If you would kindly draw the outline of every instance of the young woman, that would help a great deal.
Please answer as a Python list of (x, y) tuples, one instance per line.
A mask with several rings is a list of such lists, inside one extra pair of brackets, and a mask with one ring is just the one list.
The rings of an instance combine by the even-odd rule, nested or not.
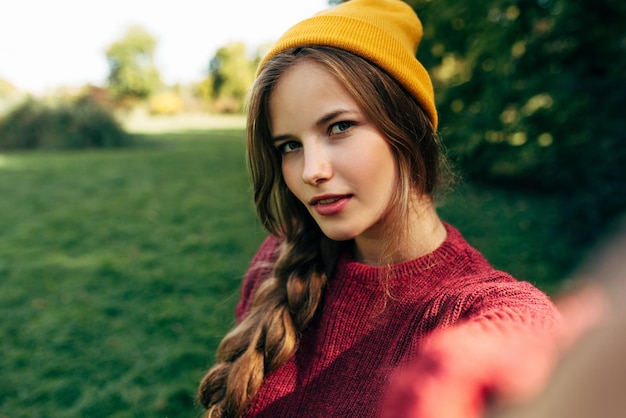
[(270, 233), (251, 262), (236, 311), (237, 324), (219, 345), (216, 364), (207, 372), (197, 394), (209, 417), (345, 417), (380, 416), (386, 389), (394, 370), (419, 358), (424, 339), (441, 329), (466, 324), (500, 328), (550, 329), (557, 321), (557, 312), (546, 296), (535, 288), (493, 269), (477, 251), (467, 244), (456, 229), (438, 219), (433, 200), (446, 170), (436, 133), (437, 117), (430, 77), (414, 56), (422, 34), (421, 22), (409, 6), (398, 0), (352, 0), (295, 25), (279, 40), (261, 62), (250, 97), (248, 112), (248, 160), (254, 187), (254, 197), (260, 220)]

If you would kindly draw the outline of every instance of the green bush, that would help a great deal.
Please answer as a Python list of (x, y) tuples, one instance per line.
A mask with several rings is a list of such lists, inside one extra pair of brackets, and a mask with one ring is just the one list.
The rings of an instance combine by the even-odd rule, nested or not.
[(567, 201), (562, 210), (562, 231), (578, 243), (596, 239), (626, 207), (626, 152), (622, 113), (626, 103), (626, 56), (624, 52), (623, 22), (626, 17), (626, 3), (618, 0), (599, 0), (591, 7), (583, 0), (494, 0), (487, 2), (464, 2), (442, 0), (438, 2), (411, 2), (425, 23), (424, 38), (417, 55), (432, 72), (437, 96), (442, 137), (456, 164), (467, 178), (508, 188), (517, 188), (562, 196)]
[(60, 149), (105, 148), (128, 146), (131, 140), (110, 111), (89, 97), (83, 97), (73, 100), (62, 100), (58, 103), (50, 104), (30, 99), (5, 116), (0, 122), (0, 149)]

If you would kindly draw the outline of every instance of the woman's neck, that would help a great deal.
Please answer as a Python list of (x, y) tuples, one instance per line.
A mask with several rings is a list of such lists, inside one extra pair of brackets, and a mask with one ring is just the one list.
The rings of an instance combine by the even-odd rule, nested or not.
[(433, 202), (429, 197), (415, 200), (411, 206), (405, 222), (399, 222), (395, 225), (390, 225), (388, 221), (382, 224), (378, 234), (370, 234), (355, 238), (354, 256), (356, 260), (362, 263), (372, 265), (392, 265), (415, 259), (428, 254), (437, 249), (446, 238), (447, 234), (445, 227), (436, 212)]

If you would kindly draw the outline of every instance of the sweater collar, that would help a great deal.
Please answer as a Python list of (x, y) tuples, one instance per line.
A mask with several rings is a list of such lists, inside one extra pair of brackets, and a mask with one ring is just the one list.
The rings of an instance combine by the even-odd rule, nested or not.
[(423, 280), (431, 282), (434, 277), (440, 280), (453, 275), (450, 270), (458, 271), (462, 267), (457, 264), (467, 257), (460, 257), (461, 253), (467, 253), (468, 249), (479, 254), (467, 244), (457, 229), (444, 222), (447, 233), (447, 237), (441, 245), (432, 252), (418, 258), (401, 263), (387, 266), (373, 266), (361, 263), (355, 260), (350, 251), (344, 252), (340, 258), (334, 277), (341, 280), (353, 280), (366, 285), (380, 286), (385, 281), (392, 286), (410, 283), (415, 284), (416, 280)]

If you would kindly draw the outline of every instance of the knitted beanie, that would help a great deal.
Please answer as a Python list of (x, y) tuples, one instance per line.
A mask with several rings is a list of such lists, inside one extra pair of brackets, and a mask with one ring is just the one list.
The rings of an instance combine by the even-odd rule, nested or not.
[(419, 103), (430, 119), (435, 130), (437, 128), (438, 118), (434, 100), (434, 93), (431, 80), (425, 68), (415, 57), (423, 32), (422, 25), (418, 17), (409, 5), (400, 0), (351, 0), (312, 16), (296, 24), (280, 37), (260, 62), (257, 72), (259, 74), (268, 60), (277, 54), (288, 49), (304, 46), (328, 46), (346, 50), (362, 57), (383, 69), (405, 88)]

